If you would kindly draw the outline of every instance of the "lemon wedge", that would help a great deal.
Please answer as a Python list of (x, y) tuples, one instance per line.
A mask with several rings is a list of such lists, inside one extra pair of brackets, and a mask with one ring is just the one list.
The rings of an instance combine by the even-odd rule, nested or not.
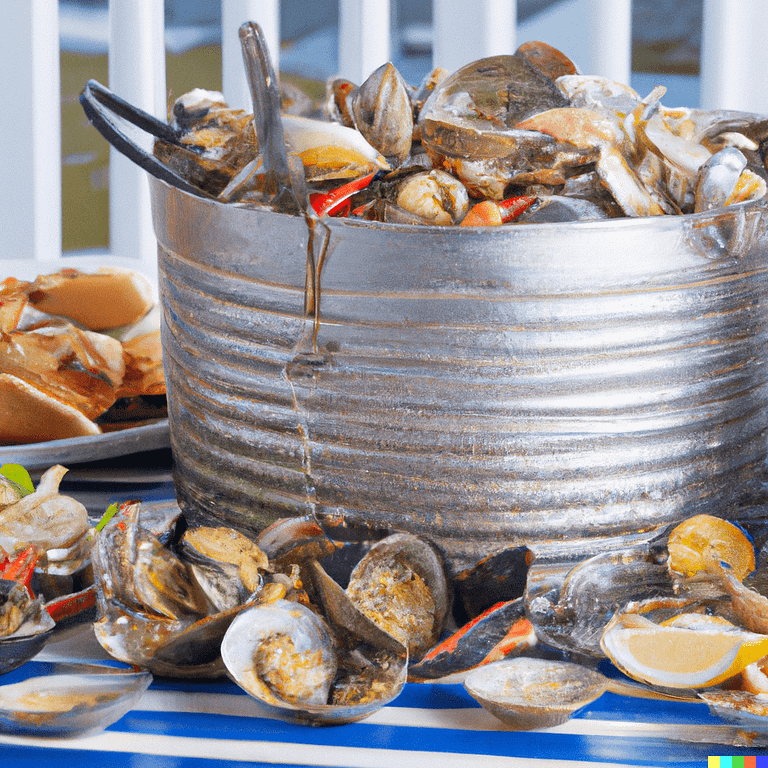
[(742, 672), (745, 668), (768, 654), (768, 636), (746, 631), (722, 618), (698, 614), (682, 614), (662, 624), (657, 624), (638, 613), (626, 612), (614, 616), (605, 628), (601, 641), (601, 648), (617, 667), (632, 678), (649, 684), (671, 688), (697, 688), (715, 685)]

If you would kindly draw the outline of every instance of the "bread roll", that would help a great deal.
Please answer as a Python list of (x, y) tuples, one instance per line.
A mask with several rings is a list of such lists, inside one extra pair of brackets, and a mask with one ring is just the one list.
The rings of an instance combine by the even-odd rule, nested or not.
[(100, 434), (101, 430), (96, 424), (75, 408), (53, 398), (19, 378), (3, 372), (0, 376), (0, 443), (13, 444), (22, 444)]

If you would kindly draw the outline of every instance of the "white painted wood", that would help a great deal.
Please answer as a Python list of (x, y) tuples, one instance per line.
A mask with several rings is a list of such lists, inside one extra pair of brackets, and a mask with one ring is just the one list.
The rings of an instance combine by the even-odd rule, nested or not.
[[(162, 119), (167, 117), (164, 32), (164, 8), (162, 0), (109, 0), (109, 86), (112, 91), (135, 106)], [(156, 242), (152, 225), (148, 182), (144, 171), (112, 148), (110, 154), (110, 253), (116, 257), (137, 259), (141, 269), (151, 276), (156, 274)]]
[(704, 0), (703, 10), (702, 53), (700, 85), (700, 101), (703, 109), (732, 109), (763, 113), (768, 113), (768, 90), (765, 85), (768, 72), (765, 51), (766, 40), (768, 35), (768, 3), (763, 0)]
[(631, 60), (632, 38), (631, 34), (632, 0), (587, 0), (585, 10), (589, 40), (589, 59), (585, 73), (603, 76), (621, 83), (630, 84), (631, 76)]
[(279, 73), (280, 35), (280, 0), (222, 0), (222, 72), (223, 92), (228, 104), (234, 108), (252, 111), (252, 100), (245, 73), (238, 30), (244, 22), (253, 22), (258, 23), (264, 34), (275, 71)]
[(477, 59), (500, 54), (512, 54), (516, 49), (516, 35), (517, 5), (516, 0), (479, 0), (469, 3), (464, 0), (433, 0), (433, 65), (453, 71)]
[(391, 60), (391, 15), (390, 0), (340, 0), (339, 4), (338, 75), (360, 85), (376, 69)]
[(61, 256), (61, 144), (58, 0), (28, 0), (5, 3), (0, 31), (0, 84), (4, 101), (2, 127), (4, 149), (0, 185), (3, 203), (0, 207), (0, 259), (28, 258), (40, 261)]

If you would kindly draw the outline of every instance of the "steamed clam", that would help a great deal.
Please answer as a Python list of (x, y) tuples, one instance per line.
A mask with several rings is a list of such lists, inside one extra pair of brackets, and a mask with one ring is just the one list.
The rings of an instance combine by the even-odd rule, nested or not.
[(508, 726), (516, 730), (523, 730), (552, 727), (567, 721), (574, 713), (599, 697), (606, 691), (608, 682), (602, 674), (577, 664), (533, 658), (516, 658), (496, 662), (479, 668), (468, 675), (464, 683), (466, 690), (486, 709)]
[[(260, 594), (261, 583), (247, 566), (243, 567), (250, 585), (258, 587), (254, 596), (245, 585), (236, 592), (240, 598), (225, 606), (211, 598), (196, 576), (193, 566), (184, 556), (184, 548), (177, 550), (172, 531), (164, 544), (153, 531), (143, 525), (141, 503), (124, 504), (120, 512), (99, 532), (93, 554), (93, 561), (99, 607), (101, 615), (94, 625), (96, 636), (102, 646), (117, 659), (149, 669), (157, 674), (179, 676), (216, 676), (224, 673), (219, 651), (220, 641), (233, 618)], [(233, 554), (224, 556), (238, 563), (250, 557), (256, 559), (255, 570), (263, 560), (255, 548), (248, 552), (234, 536)], [(239, 579), (239, 574), (222, 567), (220, 577), (227, 582)], [(163, 521), (173, 526), (179, 515), (178, 511)], [(154, 519), (150, 516), (146, 524), (151, 526)], [(209, 547), (208, 558), (213, 561)]]
[(342, 654), (328, 626), (323, 619), (310, 609), (292, 601), (279, 600), (265, 606), (256, 606), (241, 613), (229, 628), (222, 643), (222, 656), (231, 677), (258, 701), (280, 716), (291, 720), (316, 724), (337, 724), (362, 719), (389, 702), (398, 695), (405, 681), (405, 659), (376, 653), (364, 659), (358, 651)]
[(417, 536), (397, 532), (375, 544), (353, 569), (346, 591), (351, 601), (363, 614), (407, 648), (411, 658), (418, 658), (434, 645), (444, 625), (450, 605), (450, 595), (442, 564), (433, 548)]

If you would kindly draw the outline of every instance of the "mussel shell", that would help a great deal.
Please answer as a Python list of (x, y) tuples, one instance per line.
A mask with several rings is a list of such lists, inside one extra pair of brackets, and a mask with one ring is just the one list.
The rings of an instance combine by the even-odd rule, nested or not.
[(469, 694), (497, 718), (516, 731), (551, 727), (564, 723), (577, 711), (599, 697), (607, 688), (607, 679), (600, 673), (577, 664), (566, 662), (521, 657), (501, 661), (478, 668), (467, 676), (464, 685)]
[(475, 566), (456, 575), (452, 581), (455, 596), (454, 615), (458, 616), (461, 609), (462, 623), (479, 615), (498, 603), (512, 600), (523, 595), (525, 590), (528, 571), (533, 560), (532, 554), (527, 547), (515, 547), (506, 549), (482, 559)]
[(90, 527), (87, 532), (68, 549), (47, 550), (45, 558), (38, 562), (35, 568), (31, 585), (34, 593), (41, 595), (47, 602), (85, 589), (93, 584), (93, 570), (91, 562), (91, 550), (95, 532)]
[(189, 617), (200, 618), (212, 612), (212, 605), (191, 572), (189, 565), (180, 559), (172, 552), (161, 544), (155, 536), (144, 532), (139, 528), (136, 532), (137, 543), (133, 565), (132, 586), (138, 599), (147, 610), (172, 619)]
[(505, 657), (522, 653), (536, 644), (537, 640), (533, 626), (526, 617), (524, 600), (521, 598), (498, 604), (472, 620), (429, 651), (422, 659), (409, 667), (409, 680), (416, 681), (445, 677), (470, 670)]
[(405, 161), (410, 153), (413, 131), (413, 109), (407, 85), (398, 71), (392, 63), (386, 63), (373, 72), (366, 80), (351, 96), (351, 110), (355, 126), (373, 147), (388, 159), (399, 164)]
[(215, 678), (226, 674), (220, 654), (220, 642), (235, 616), (243, 610), (243, 606), (195, 621), (173, 620), (127, 609), (123, 606), (112, 604), (93, 625), (95, 636), (102, 647), (115, 659), (147, 669), (157, 676), (188, 678)]
[(624, 550), (596, 555), (571, 567), (534, 562), (529, 572), (526, 599), (528, 614), (540, 640), (558, 649), (599, 657), (605, 656), (600, 647), (602, 632), (614, 613), (632, 600), (673, 594), (674, 587), (666, 567), (663, 549), (645, 544)]
[(54, 633), (54, 627), (53, 626), (34, 634), (18, 636), (11, 636), (0, 639), (0, 675), (10, 672), (20, 667), (39, 653)]

